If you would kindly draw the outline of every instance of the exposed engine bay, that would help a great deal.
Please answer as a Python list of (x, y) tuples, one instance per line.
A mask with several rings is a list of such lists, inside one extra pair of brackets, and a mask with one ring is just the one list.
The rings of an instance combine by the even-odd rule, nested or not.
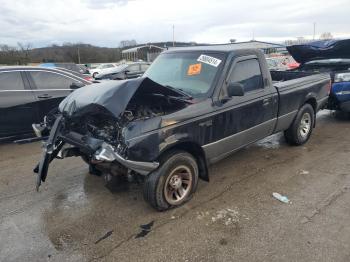
[(169, 97), (159, 94), (144, 94), (146, 95), (141, 95), (133, 97), (129, 104), (121, 117), (129, 121), (141, 120), (145, 120), (149, 118), (165, 115), (176, 111), (184, 107), (184, 101), (180, 101), (173, 97)]
[(120, 145), (123, 141), (122, 134), (122, 129), (126, 127), (130, 122), (137, 121), (144, 121), (151, 118), (158, 117), (174, 112), (184, 107), (185, 105), (184, 101), (177, 99), (179, 98), (165, 96), (160, 94), (142, 94), (144, 95), (134, 96), (129, 103), (124, 111), (119, 118), (115, 117), (106, 110), (102, 108), (80, 116), (70, 118), (66, 125), (66, 131), (73, 131), (83, 135), (90, 135), (97, 139), (101, 139), (110, 144), (116, 146)]

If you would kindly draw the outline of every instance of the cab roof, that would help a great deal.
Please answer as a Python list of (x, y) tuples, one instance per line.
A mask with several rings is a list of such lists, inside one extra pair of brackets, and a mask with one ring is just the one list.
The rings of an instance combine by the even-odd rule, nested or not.
[(217, 45), (201, 46), (181, 47), (172, 47), (165, 51), (163, 52), (165, 53), (186, 52), (196, 51), (209, 52), (214, 52), (229, 53), (233, 52), (242, 53), (249, 53), (249, 54), (253, 53), (262, 52), (261, 50), (253, 48), (247, 48), (236, 46), (233, 44), (231, 45)]

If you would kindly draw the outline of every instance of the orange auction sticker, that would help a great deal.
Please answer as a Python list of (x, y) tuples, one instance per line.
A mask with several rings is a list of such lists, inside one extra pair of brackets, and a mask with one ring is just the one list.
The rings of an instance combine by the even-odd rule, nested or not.
[(201, 73), (201, 63), (197, 63), (199, 64), (195, 64), (189, 65), (187, 73), (187, 75), (191, 76), (192, 75), (197, 75)]

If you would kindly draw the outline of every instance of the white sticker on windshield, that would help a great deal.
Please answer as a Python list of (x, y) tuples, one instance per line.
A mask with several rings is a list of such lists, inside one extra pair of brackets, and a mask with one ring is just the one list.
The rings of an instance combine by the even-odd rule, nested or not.
[(215, 67), (219, 66), (219, 64), (220, 64), (222, 60), (218, 59), (217, 58), (206, 55), (201, 54), (197, 61), (211, 65)]

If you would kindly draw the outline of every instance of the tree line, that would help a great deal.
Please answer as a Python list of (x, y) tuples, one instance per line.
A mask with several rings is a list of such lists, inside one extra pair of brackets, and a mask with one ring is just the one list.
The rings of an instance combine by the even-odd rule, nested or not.
[[(53, 45), (41, 48), (32, 48), (32, 45), (19, 43), (16, 46), (0, 45), (0, 65), (26, 65), (32, 63), (59, 62), (71, 62), (80, 64), (116, 62), (122, 59), (122, 50), (132, 47), (141, 46), (134, 40), (125, 40), (120, 42), (119, 47), (114, 48), (100, 47), (82, 43), (65, 43), (61, 45)], [(198, 44), (194, 42), (167, 42), (146, 43), (149, 45), (154, 45), (165, 48), (173, 46), (173, 44), (178, 47), (198, 45), (206, 45), (204, 44)]]
[(11, 65), (26, 65), (30, 63), (57, 62), (66, 62), (81, 63), (85, 64), (90, 63), (115, 62), (122, 59), (121, 53), (122, 49), (120, 48), (115, 48), (99, 47), (88, 44), (81, 44), (65, 43), (61, 45), (53, 45), (41, 48), (34, 48), (29, 44), (24, 44), (18, 43), (17, 46), (0, 45), (0, 64)]

